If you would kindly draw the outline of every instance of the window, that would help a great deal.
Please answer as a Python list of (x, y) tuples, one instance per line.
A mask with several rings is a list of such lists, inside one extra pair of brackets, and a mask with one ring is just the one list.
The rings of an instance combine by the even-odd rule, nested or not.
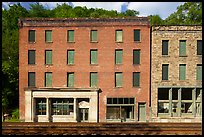
[(36, 115), (46, 115), (46, 99), (44, 98), (36, 98)]
[(115, 87), (122, 87), (122, 72), (116, 72), (115, 75)]
[(98, 34), (97, 30), (91, 30), (91, 35), (90, 39), (91, 37), (91, 42), (97, 42), (98, 40)]
[(196, 72), (197, 70), (196, 75), (196, 80), (201, 80), (202, 82), (202, 64), (197, 64)]
[(158, 91), (158, 113), (169, 113), (169, 89), (167, 88), (159, 88)]
[(98, 87), (98, 73), (96, 72), (91, 72), (90, 75), (90, 87)]
[(170, 41), (166, 40), (162, 40), (162, 55), (168, 55), (168, 42)]
[(70, 64), (74, 64), (74, 55), (75, 51), (73, 50), (67, 50), (67, 64), (72, 65)]
[(96, 50), (90, 50), (90, 64), (98, 64), (98, 51)]
[(29, 50), (28, 53), (28, 64), (35, 64), (35, 50)]
[(180, 40), (179, 43), (179, 56), (186, 56), (186, 40)]
[(28, 39), (28, 41), (32, 43), (35, 42), (35, 30), (29, 30)]
[(52, 64), (52, 50), (46, 50), (45, 53), (45, 64)]
[(197, 55), (202, 55), (202, 40), (197, 40)]
[(115, 64), (122, 64), (122, 62), (123, 50), (115, 50)]
[(116, 30), (116, 35), (115, 33), (116, 37), (116, 42), (122, 42), (122, 30)]
[(67, 87), (74, 87), (74, 72), (68, 72), (67, 75)]
[(51, 87), (52, 85), (52, 72), (45, 72), (45, 87)]
[(52, 42), (52, 30), (45, 30), (45, 41), (48, 42)]
[(140, 64), (140, 50), (133, 50), (133, 64), (136, 65)]
[(134, 30), (134, 39), (135, 43), (136, 41), (140, 41), (140, 30)]
[(133, 72), (133, 87), (140, 87), (140, 72)]
[(181, 113), (191, 113), (192, 115), (193, 107), (192, 92), (192, 89), (190, 88), (182, 88), (181, 91)]
[(68, 36), (67, 39), (68, 37), (68, 42), (74, 42), (74, 30), (68, 30)]
[(35, 87), (35, 72), (28, 72), (28, 87)]
[(166, 64), (162, 64), (162, 80), (168, 80), (168, 66), (170, 65)]
[(180, 64), (179, 67), (179, 80), (185, 80), (186, 78), (186, 64)]

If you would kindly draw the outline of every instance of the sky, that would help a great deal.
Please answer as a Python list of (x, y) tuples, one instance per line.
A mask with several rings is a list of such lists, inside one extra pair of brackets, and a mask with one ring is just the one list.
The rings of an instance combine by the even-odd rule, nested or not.
[[(176, 12), (178, 6), (179, 6), (185, 3), (183, 2), (38, 2), (41, 4), (46, 8), (51, 9), (55, 8), (57, 4), (62, 5), (60, 4), (66, 3), (73, 7), (80, 6), (85, 6), (88, 8), (102, 8), (106, 10), (115, 10), (119, 12), (123, 12), (127, 10), (127, 9), (139, 11), (139, 16), (143, 17), (151, 15), (158, 15), (163, 19), (167, 18), (169, 15), (175, 12)], [(8, 9), (8, 5), (12, 5), (18, 2), (2, 2), (2, 8), (4, 9)], [(20, 2), (22, 6), (26, 8), (27, 9), (29, 9), (29, 4), (32, 4), (36, 2)]]

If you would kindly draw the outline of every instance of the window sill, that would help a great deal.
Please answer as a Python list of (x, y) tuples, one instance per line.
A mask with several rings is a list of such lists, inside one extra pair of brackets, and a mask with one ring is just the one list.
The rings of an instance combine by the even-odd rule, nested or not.
[(45, 42), (46, 44), (50, 44), (54, 42), (51, 41), (49, 42)]
[(27, 64), (30, 66), (35, 66), (37, 64)]
[(75, 43), (75, 41), (67, 41), (67, 43)]
[(135, 85), (135, 87), (133, 86), (132, 88), (142, 88), (140, 86), (136, 87)]
[(98, 41), (90, 41), (90, 43), (98, 43)]
[(162, 82), (170, 82), (170, 80), (162, 80)]
[(140, 64), (133, 64), (133, 66), (138, 66), (142, 64)]
[(123, 41), (117, 42), (116, 40), (116, 43), (123, 43)]
[(53, 66), (53, 64), (45, 64), (45, 66)]
[(141, 43), (141, 41), (134, 41), (134, 43)]
[(116, 89), (120, 88), (124, 88), (122, 86), (120, 87), (115, 87)]
[(184, 56), (179, 55), (179, 57), (187, 57), (187, 55), (182, 55)]
[(35, 44), (37, 42), (27, 42), (30, 44)]
[(162, 57), (170, 57), (170, 55), (162, 55)]
[(75, 64), (67, 64), (67, 66), (75, 66)]
[(98, 66), (98, 64), (90, 64), (90, 66)]
[(119, 66), (124, 64), (121, 64), (123, 63), (120, 64), (115, 64), (115, 66), (117, 66), (120, 65)]

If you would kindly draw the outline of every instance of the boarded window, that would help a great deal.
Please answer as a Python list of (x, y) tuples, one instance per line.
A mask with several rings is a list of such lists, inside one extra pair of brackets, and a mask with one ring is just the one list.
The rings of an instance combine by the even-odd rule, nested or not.
[(116, 30), (116, 42), (122, 42), (122, 30)]
[(133, 50), (133, 64), (135, 65), (140, 64), (140, 50)]
[(186, 78), (186, 64), (180, 64), (179, 67), (179, 80), (185, 80)]
[(166, 40), (162, 40), (162, 55), (168, 55), (168, 42), (170, 41)]
[(122, 72), (116, 72), (115, 75), (115, 87), (122, 87)]
[(74, 42), (74, 30), (68, 30), (68, 42)]
[(35, 87), (35, 72), (28, 72), (28, 87)]
[(52, 72), (45, 72), (45, 87), (51, 87), (52, 85)]
[(46, 50), (45, 53), (45, 64), (52, 64), (52, 50)]
[(35, 64), (35, 50), (29, 50), (28, 53), (28, 64)]
[(91, 72), (90, 75), (90, 87), (98, 87), (98, 73), (96, 72)]
[(46, 30), (45, 33), (45, 41), (48, 42), (52, 42), (52, 30)]
[(74, 87), (74, 73), (72, 72), (68, 72), (67, 75), (67, 87)]
[(197, 71), (196, 75), (197, 73), (196, 78), (198, 80), (202, 80), (202, 64), (197, 64)]
[(134, 41), (140, 41), (140, 30), (134, 30)]
[(97, 30), (91, 30), (91, 42), (97, 42), (98, 40), (98, 35)]
[(179, 43), (180, 41), (179, 46), (179, 56), (186, 56), (186, 40), (180, 40)]
[(35, 42), (35, 30), (29, 30), (28, 39), (29, 42)]
[(74, 64), (74, 50), (68, 50), (67, 53), (67, 64)]
[(162, 64), (162, 80), (168, 80), (168, 66), (170, 65), (166, 64)]
[(133, 72), (133, 87), (140, 87), (140, 72)]
[(122, 64), (122, 62), (123, 50), (115, 50), (115, 64)]
[(197, 40), (197, 55), (202, 55), (202, 40)]
[(98, 51), (96, 50), (90, 50), (90, 64), (97, 64), (98, 62)]

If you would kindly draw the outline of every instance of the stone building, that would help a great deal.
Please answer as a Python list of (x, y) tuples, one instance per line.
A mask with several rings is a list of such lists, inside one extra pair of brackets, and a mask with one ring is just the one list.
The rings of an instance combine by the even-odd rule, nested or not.
[(202, 26), (152, 26), (151, 31), (152, 42), (151, 49), (151, 110), (151, 115), (152, 121), (161, 122), (201, 122), (202, 118)]
[(61, 19), (53, 18), (25, 18), (19, 20), (19, 94), (20, 120), (28, 122), (117, 122), (122, 121), (126, 122), (145, 121), (149, 121), (150, 89), (150, 25), (147, 17), (136, 17), (132, 18), (107, 18), (103, 19), (83, 18), (76, 18), (72, 19), (66, 18)]

